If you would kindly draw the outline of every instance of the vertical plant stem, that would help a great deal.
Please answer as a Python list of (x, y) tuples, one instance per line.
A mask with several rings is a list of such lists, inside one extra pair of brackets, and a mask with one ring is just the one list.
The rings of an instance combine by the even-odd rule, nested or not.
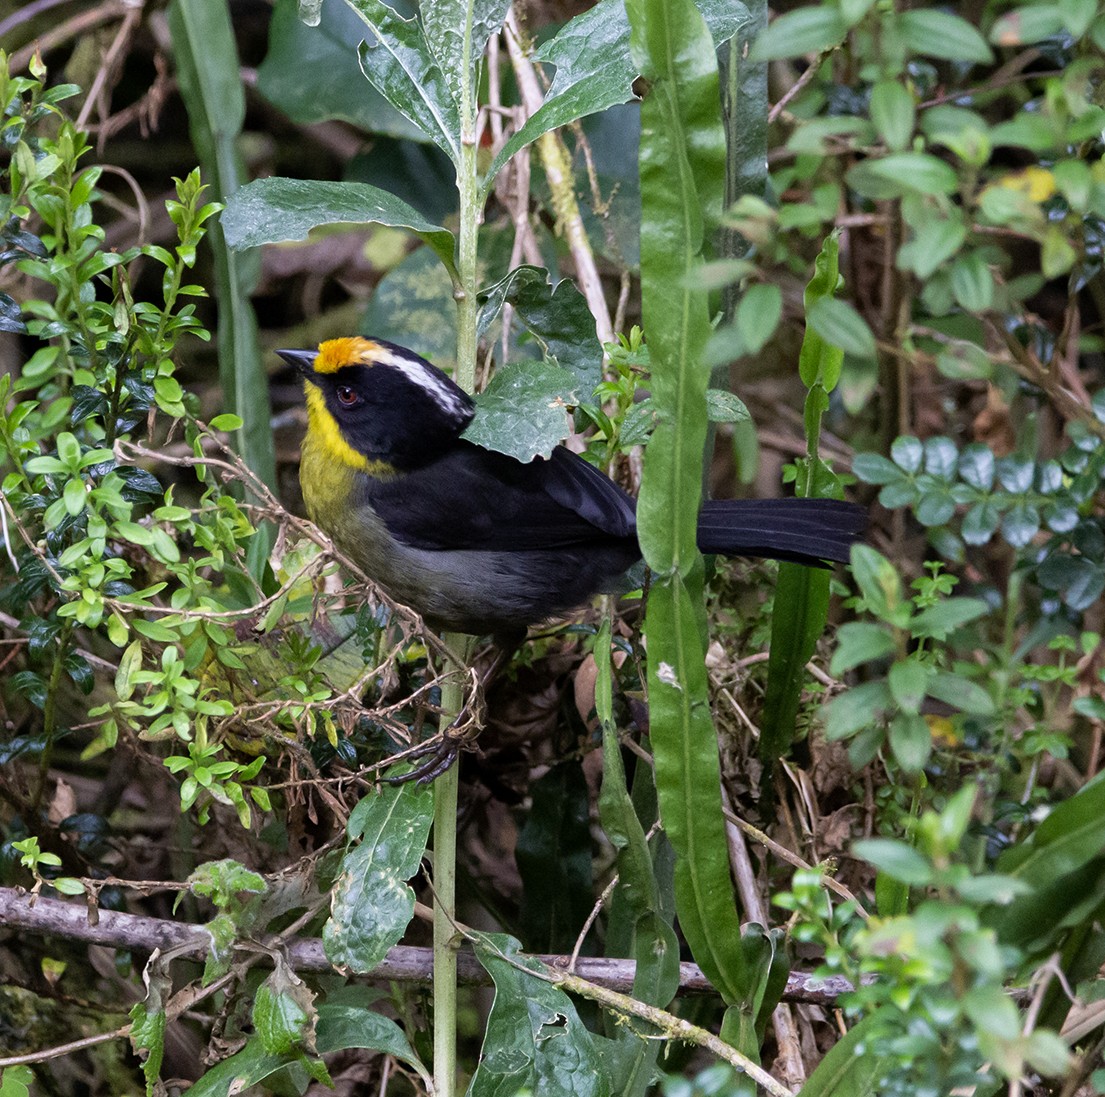
[[(459, 765), (455, 765), (435, 781), (433, 870), (435, 894), (433, 928), (434, 964), (434, 1047), (433, 1068), (435, 1097), (453, 1097), (456, 1086), (456, 1015), (457, 993), (456, 953), (451, 944), (455, 932), (456, 824)], [(475, 66), (471, 61), (472, 12), (470, 3), (465, 21), (460, 110), (461, 126), (460, 161), (457, 165), (459, 216), (457, 276), (453, 291), (457, 304), (457, 381), (467, 392), (474, 389), (477, 359), (477, 235), (480, 210), (476, 128), (477, 106), (474, 91)], [(454, 720), (463, 704), (463, 676), (456, 672), (466, 666), (471, 646), (469, 636), (448, 632), (443, 639), (454, 656), (453, 674), (446, 682), (442, 692), (443, 722)]]
[[(456, 1081), (457, 959), (452, 942), (456, 923), (455, 887), (456, 881), (456, 820), (458, 796), (459, 764), (455, 764), (436, 780), (434, 787), (434, 849), (433, 870), (434, 892), (433, 921), (433, 1016), (434, 1038), (433, 1068), (435, 1097), (453, 1097)], [(468, 637), (450, 633), (444, 639), (456, 659), (442, 690), (443, 720), (449, 720), (458, 712), (463, 702), (463, 678), (457, 671), (464, 666)]]

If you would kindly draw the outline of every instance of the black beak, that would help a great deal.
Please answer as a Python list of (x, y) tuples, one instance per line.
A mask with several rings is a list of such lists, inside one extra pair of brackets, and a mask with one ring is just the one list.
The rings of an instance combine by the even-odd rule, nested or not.
[(277, 350), (276, 353), (287, 363), (295, 368), (303, 376), (310, 379), (314, 374), (314, 363), (317, 356), (317, 351), (307, 350)]

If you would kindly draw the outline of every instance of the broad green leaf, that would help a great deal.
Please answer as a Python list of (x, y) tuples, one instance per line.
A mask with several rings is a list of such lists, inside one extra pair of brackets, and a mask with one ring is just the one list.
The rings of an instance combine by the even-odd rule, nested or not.
[(257, 72), (257, 90), (301, 126), (333, 119), (346, 121), (371, 133), (424, 142), (431, 140), (425, 130), (400, 113), (363, 77), (356, 48), (364, 36), (364, 23), (347, 4), (332, 1), (323, 5), (319, 24), (310, 27), (297, 14), (297, 0), (276, 0), (269, 28), (269, 49)]
[(418, 6), (426, 44), (435, 58), (459, 113), (462, 105), (464, 86), (475, 87), (477, 83), (476, 74), (487, 42), (502, 26), (510, 7), (510, 0), (435, 0)]
[(480, 292), (481, 309), (478, 322), (478, 334), (483, 338), (507, 302), (512, 306), (515, 315), (538, 342), (547, 358), (576, 375), (581, 395), (589, 396), (602, 378), (603, 353), (596, 334), (594, 318), (583, 295), (571, 279), (561, 279), (554, 287), (546, 270), (529, 265), (516, 268), (498, 283)]
[(455, 365), (456, 345), (456, 311), (451, 277), (431, 248), (421, 245), (385, 275), (377, 285), (364, 310), (359, 329), (366, 337), (386, 339), (397, 343), (428, 359), (440, 368), (450, 371)]
[[(494, 177), (511, 156), (546, 132), (631, 99), (633, 80), (641, 73), (630, 54), (630, 27), (624, 0), (601, 0), (597, 4), (567, 22), (555, 36), (540, 46), (534, 56), (537, 61), (556, 66), (556, 71), (541, 106), (507, 142), (495, 157), (484, 180), (484, 189), (489, 189)], [(715, 43), (719, 47), (751, 19), (747, 8), (737, 0), (704, 0), (700, 7)]]
[(372, 1001), (379, 996), (378, 992), (362, 986), (350, 985), (329, 991), (325, 1003), (317, 1006), (316, 1051), (321, 1054), (353, 1048), (364, 1048), (383, 1052), (409, 1064), (424, 1080), (429, 1078), (428, 1071), (412, 1048), (406, 1035), (393, 1020), (371, 1008)]
[(851, 186), (865, 196), (876, 198), (900, 197), (913, 193), (928, 195), (952, 195), (959, 187), (959, 178), (954, 168), (934, 155), (922, 152), (894, 152), (882, 158), (865, 160), (847, 171), (847, 180)]
[(981, 34), (973, 24), (961, 17), (934, 7), (920, 7), (901, 13), (898, 18), (898, 25), (904, 41), (913, 52), (942, 60), (985, 63), (993, 60), (992, 51)]
[(367, 26), (371, 34), (359, 49), (360, 66), (364, 75), (393, 107), (418, 127), (457, 164), (460, 160), (461, 125), (458, 104), (452, 93), (450, 85), (429, 48), (422, 26), (417, 19), (405, 20), (381, 0), (345, 0)]
[(915, 636), (930, 638), (942, 641), (953, 631), (972, 621), (984, 616), (990, 612), (990, 605), (981, 599), (962, 597), (957, 597), (944, 600), (919, 612), (911, 621), (911, 629)]
[(832, 741), (847, 738), (864, 729), (877, 726), (893, 702), (886, 681), (874, 680), (850, 688), (830, 701), (823, 711), (827, 739)]
[(888, 675), (888, 685), (892, 696), (896, 704), (905, 711), (914, 714), (918, 713), (922, 702), (926, 694), (930, 675), (930, 668), (914, 656), (896, 662), (891, 666)]
[(807, 54), (818, 53), (837, 45), (843, 40), (848, 28), (840, 12), (832, 6), (809, 6), (787, 12), (779, 16), (762, 32), (753, 45), (750, 56), (753, 61), (767, 61), (801, 56)]
[(255, 180), (240, 188), (229, 201), (220, 218), (229, 246), (238, 249), (269, 243), (304, 240), (312, 228), (333, 223), (375, 223), (410, 229), (430, 246), (452, 274), (454, 270), (454, 237), (447, 229), (429, 222), (403, 201), (390, 193), (364, 184), (279, 178)]
[(749, 422), (751, 417), (747, 407), (742, 400), (734, 394), (722, 389), (708, 388), (706, 395), (706, 402), (708, 419), (712, 423), (727, 423), (732, 424)]
[(869, 611), (881, 619), (899, 625), (903, 623), (899, 617), (904, 606), (901, 580), (893, 564), (872, 547), (864, 544), (856, 544), (851, 549), (851, 566), (853, 575)]
[(505, 934), (480, 934), (476, 949), (478, 958), (495, 982), (495, 997), (488, 1020), (480, 1060), (467, 1092), (468, 1097), (520, 1097), (524, 1094), (542, 1094), (551, 1097), (607, 1097), (610, 1090), (604, 1055), (599, 1052), (598, 1041), (581, 1021), (572, 1000), (561, 990), (530, 972), (544, 970), (538, 962), (520, 954), (518, 942)]
[(927, 686), (928, 696), (953, 706), (966, 713), (985, 716), (993, 715), (996, 710), (995, 702), (988, 691), (977, 683), (961, 675), (945, 671), (937, 671), (932, 677)]
[(476, 396), (477, 414), (464, 433), (465, 438), (485, 448), (509, 454), (525, 463), (537, 456), (548, 457), (556, 446), (567, 437), (571, 430), (568, 408), (579, 403), (576, 379), (569, 370), (547, 363), (512, 363), (497, 371), (486, 389)]
[(361, 974), (372, 970), (401, 937), (414, 911), (414, 893), (406, 881), (417, 872), (425, 848), (432, 815), (432, 791), (412, 783), (386, 786), (363, 797), (351, 815), (347, 828), (350, 838), (361, 842), (344, 856), (341, 871), (331, 899), (331, 915), (322, 932), (327, 959)]

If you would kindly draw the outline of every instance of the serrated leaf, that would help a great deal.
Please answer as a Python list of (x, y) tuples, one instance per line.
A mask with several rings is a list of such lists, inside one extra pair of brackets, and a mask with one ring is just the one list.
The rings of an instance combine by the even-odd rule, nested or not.
[[(269, 49), (257, 72), (257, 90), (298, 124), (307, 124), (335, 119), (345, 121), (370, 132), (419, 141), (431, 140), (424, 129), (397, 111), (362, 75), (356, 47), (364, 34), (364, 23), (347, 4), (330, 2), (322, 6), (320, 22), (310, 26), (296, 14), (297, 0), (277, 0), (269, 25)], [(303, 78), (305, 72), (311, 73), (310, 81)]]
[(406, 20), (380, 0), (345, 0), (367, 25), (370, 39), (362, 43), (358, 51), (362, 73), (394, 108), (416, 125), (458, 165), (460, 161), (461, 122), (457, 102), (452, 93), (449, 83), (430, 50), (421, 25), (417, 19)]
[(553, 363), (571, 371), (576, 377), (581, 392), (589, 395), (600, 381), (603, 353), (596, 334), (594, 318), (583, 295), (571, 279), (562, 279), (553, 287), (548, 272), (542, 268), (526, 265), (514, 269), (500, 282), (480, 293), (481, 309), (478, 322), (478, 333), (483, 337), (506, 303), (511, 304), (517, 317), (540, 344), (544, 353)]
[[(556, 71), (542, 104), (496, 155), (484, 180), (484, 187), (489, 188), (494, 178), (511, 156), (546, 132), (628, 100), (632, 97), (632, 85), (639, 72), (630, 54), (630, 28), (624, 0), (601, 0), (597, 4), (567, 22), (552, 39), (542, 44), (535, 54), (535, 60), (556, 66)], [(716, 45), (720, 46), (751, 20), (747, 7), (738, 0), (708, 0), (699, 5)]]
[(570, 432), (569, 407), (579, 403), (575, 377), (566, 369), (546, 363), (512, 363), (497, 371), (487, 389), (476, 396), (476, 415), (462, 437), (485, 448), (508, 454), (525, 463), (537, 456), (548, 457), (552, 451)]

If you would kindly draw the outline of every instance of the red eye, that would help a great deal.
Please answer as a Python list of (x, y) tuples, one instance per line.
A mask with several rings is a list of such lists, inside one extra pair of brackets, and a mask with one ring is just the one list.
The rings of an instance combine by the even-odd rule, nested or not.
[(359, 397), (355, 390), (348, 386), (339, 386), (336, 390), (336, 395), (339, 402), (344, 406), (348, 407), (352, 406), (358, 402)]

